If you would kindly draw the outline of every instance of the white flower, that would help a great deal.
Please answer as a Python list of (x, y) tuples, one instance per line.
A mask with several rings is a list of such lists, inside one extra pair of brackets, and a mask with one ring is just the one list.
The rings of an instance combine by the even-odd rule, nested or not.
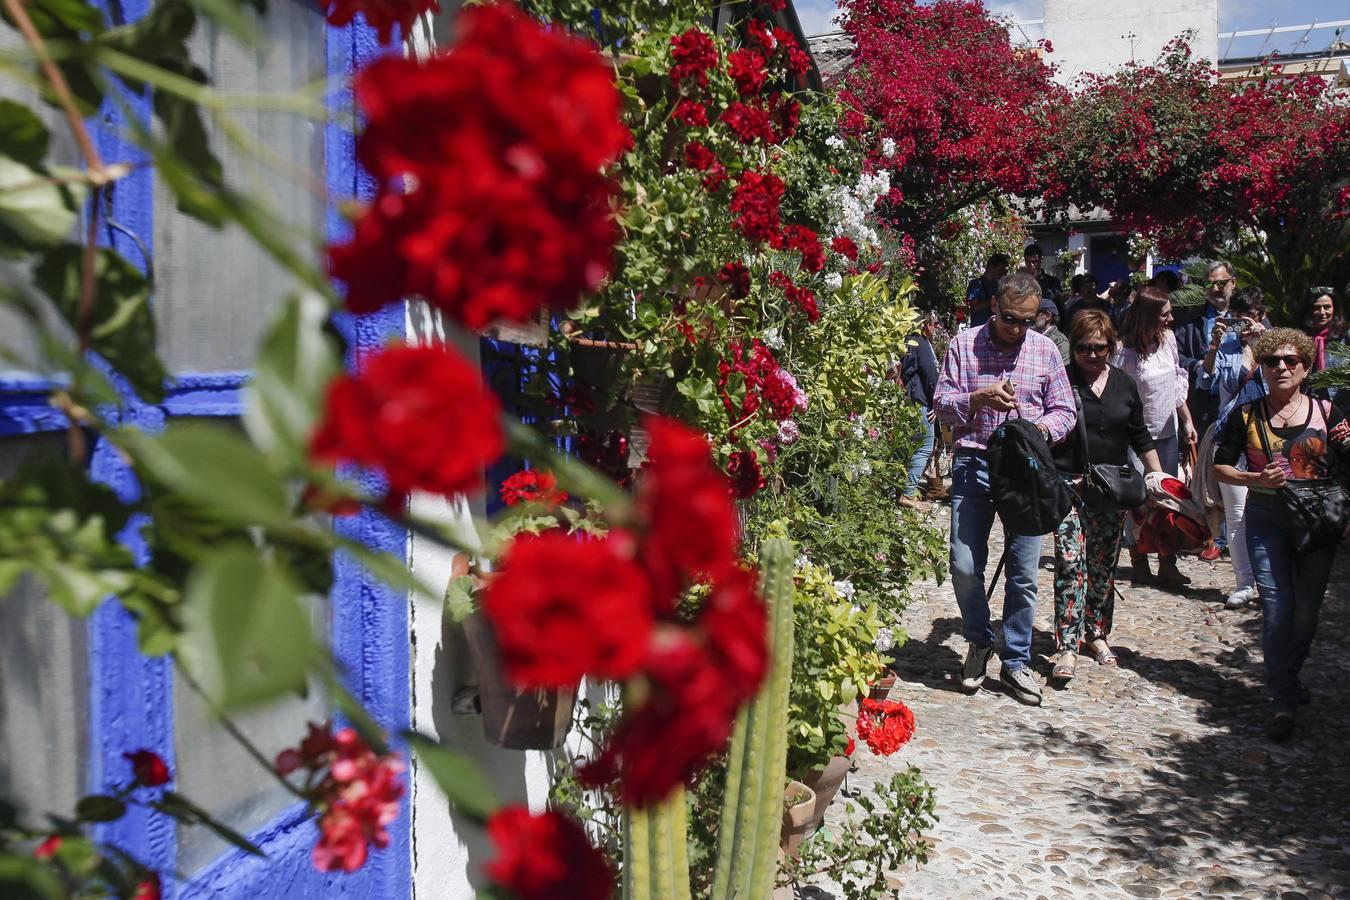
[(772, 349), (782, 349), (784, 345), (784, 341), (778, 328), (776, 327), (771, 327), (766, 330), (762, 336), (763, 343)]
[(803, 553), (798, 554), (795, 560), (795, 569), (805, 569), (811, 566), (811, 561), (804, 551)]
[(870, 476), (873, 471), (871, 460), (865, 459), (859, 464), (858, 469), (860, 473), (865, 476)]
[(827, 138), (825, 142), (828, 147), (835, 150), (843, 150), (846, 146), (843, 138), (838, 135), (832, 135)]
[(856, 595), (856, 589), (850, 579), (843, 579), (838, 581), (833, 582), (833, 586), (838, 593), (844, 598), (850, 600)]
[(840, 273), (832, 272), (826, 275), (824, 279), (825, 286), (831, 291), (837, 291), (842, 288), (843, 282), (843, 277)]
[(896, 150), (896, 145), (894, 140), (888, 137), (882, 141), (882, 154), (888, 157), (895, 155)]
[(861, 420), (859, 420), (852, 423), (852, 429), (854, 436), (859, 440), (866, 438), (866, 430)]
[(887, 626), (879, 629), (874, 640), (875, 649), (880, 652), (886, 652), (894, 648), (895, 644), (895, 638), (893, 630)]

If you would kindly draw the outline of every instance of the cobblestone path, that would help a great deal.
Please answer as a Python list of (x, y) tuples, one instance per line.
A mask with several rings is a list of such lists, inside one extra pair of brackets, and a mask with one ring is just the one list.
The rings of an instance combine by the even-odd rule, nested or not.
[[(895, 691), (916, 711), (918, 730), (912, 743), (889, 760), (860, 749), (852, 786), (863, 787), (903, 765), (917, 764), (936, 789), (939, 820), (929, 865), (898, 874), (898, 896), (947, 898), (1176, 897), (1350, 898), (1350, 610), (1350, 552), (1341, 552), (1314, 648), (1302, 678), (1315, 696), (1293, 741), (1281, 747), (1264, 739), (1267, 705), (1261, 682), (1260, 611), (1253, 607), (1230, 612), (1221, 605), (1234, 580), (1226, 557), (1212, 565), (1191, 557), (1180, 562), (1194, 584), (1182, 594), (1122, 586), (1112, 643), (1120, 656), (1120, 669), (1107, 669), (1084, 657), (1066, 691), (1046, 687), (1043, 707), (1023, 707), (996, 683), (997, 658), (984, 688), (973, 697), (959, 693), (952, 675), (965, 655), (958, 610), (949, 584), (929, 586), (906, 614), (909, 642), (900, 650)], [(1053, 648), (1050, 542), (1044, 548), (1033, 654), (1044, 677)], [(991, 547), (989, 575), (1002, 548)]]

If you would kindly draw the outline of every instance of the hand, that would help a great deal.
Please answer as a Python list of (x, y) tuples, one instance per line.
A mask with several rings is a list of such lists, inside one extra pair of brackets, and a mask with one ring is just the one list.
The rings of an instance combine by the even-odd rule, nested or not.
[(1256, 486), (1275, 489), (1283, 488), (1288, 480), (1284, 469), (1277, 463), (1271, 462), (1264, 468), (1254, 483)]
[[(930, 423), (936, 423), (938, 418), (936, 409), (935, 408), (929, 409), (925, 416)], [(1350, 425), (1347, 425), (1347, 434), (1350, 434)]]
[(999, 412), (1008, 412), (1016, 407), (1016, 397), (1009, 380), (1003, 380), (993, 385), (973, 392), (971, 396), (971, 410), (973, 414), (987, 407)]
[(1350, 441), (1350, 421), (1343, 420), (1333, 427), (1329, 435), (1330, 440), (1335, 443), (1343, 445)]
[(1210, 349), (1217, 350), (1228, 330), (1228, 325), (1222, 322), (1216, 320), (1212, 332), (1210, 344)]

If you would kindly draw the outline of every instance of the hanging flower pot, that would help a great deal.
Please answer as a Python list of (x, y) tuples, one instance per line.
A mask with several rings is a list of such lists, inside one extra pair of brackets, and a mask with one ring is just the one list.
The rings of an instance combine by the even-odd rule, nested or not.
[(816, 803), (816, 795), (811, 789), (799, 781), (794, 780), (789, 782), (785, 790), (784, 807), (780, 845), (786, 855), (791, 858), (797, 854), (797, 848), (805, 837), (813, 819)]
[(538, 689), (519, 690), (506, 680), (498, 648), (490, 627), (480, 613), (473, 613), (465, 619), (464, 627), (471, 657), (479, 679), (479, 698), (485, 739), (496, 745), (515, 750), (550, 750), (561, 745), (570, 728), (577, 691), (575, 687), (560, 690)]
[(869, 686), (869, 699), (880, 701), (887, 699), (891, 690), (894, 686), (897, 680), (895, 674), (888, 672), (874, 681)]

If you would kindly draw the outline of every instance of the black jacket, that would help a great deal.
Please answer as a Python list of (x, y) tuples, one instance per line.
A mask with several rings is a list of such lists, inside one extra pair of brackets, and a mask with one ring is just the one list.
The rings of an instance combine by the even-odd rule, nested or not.
[(929, 408), (933, 406), (935, 390), (938, 378), (937, 362), (934, 351), (929, 341), (921, 333), (910, 337), (907, 341), (907, 350), (901, 361), (901, 381), (909, 398)]

